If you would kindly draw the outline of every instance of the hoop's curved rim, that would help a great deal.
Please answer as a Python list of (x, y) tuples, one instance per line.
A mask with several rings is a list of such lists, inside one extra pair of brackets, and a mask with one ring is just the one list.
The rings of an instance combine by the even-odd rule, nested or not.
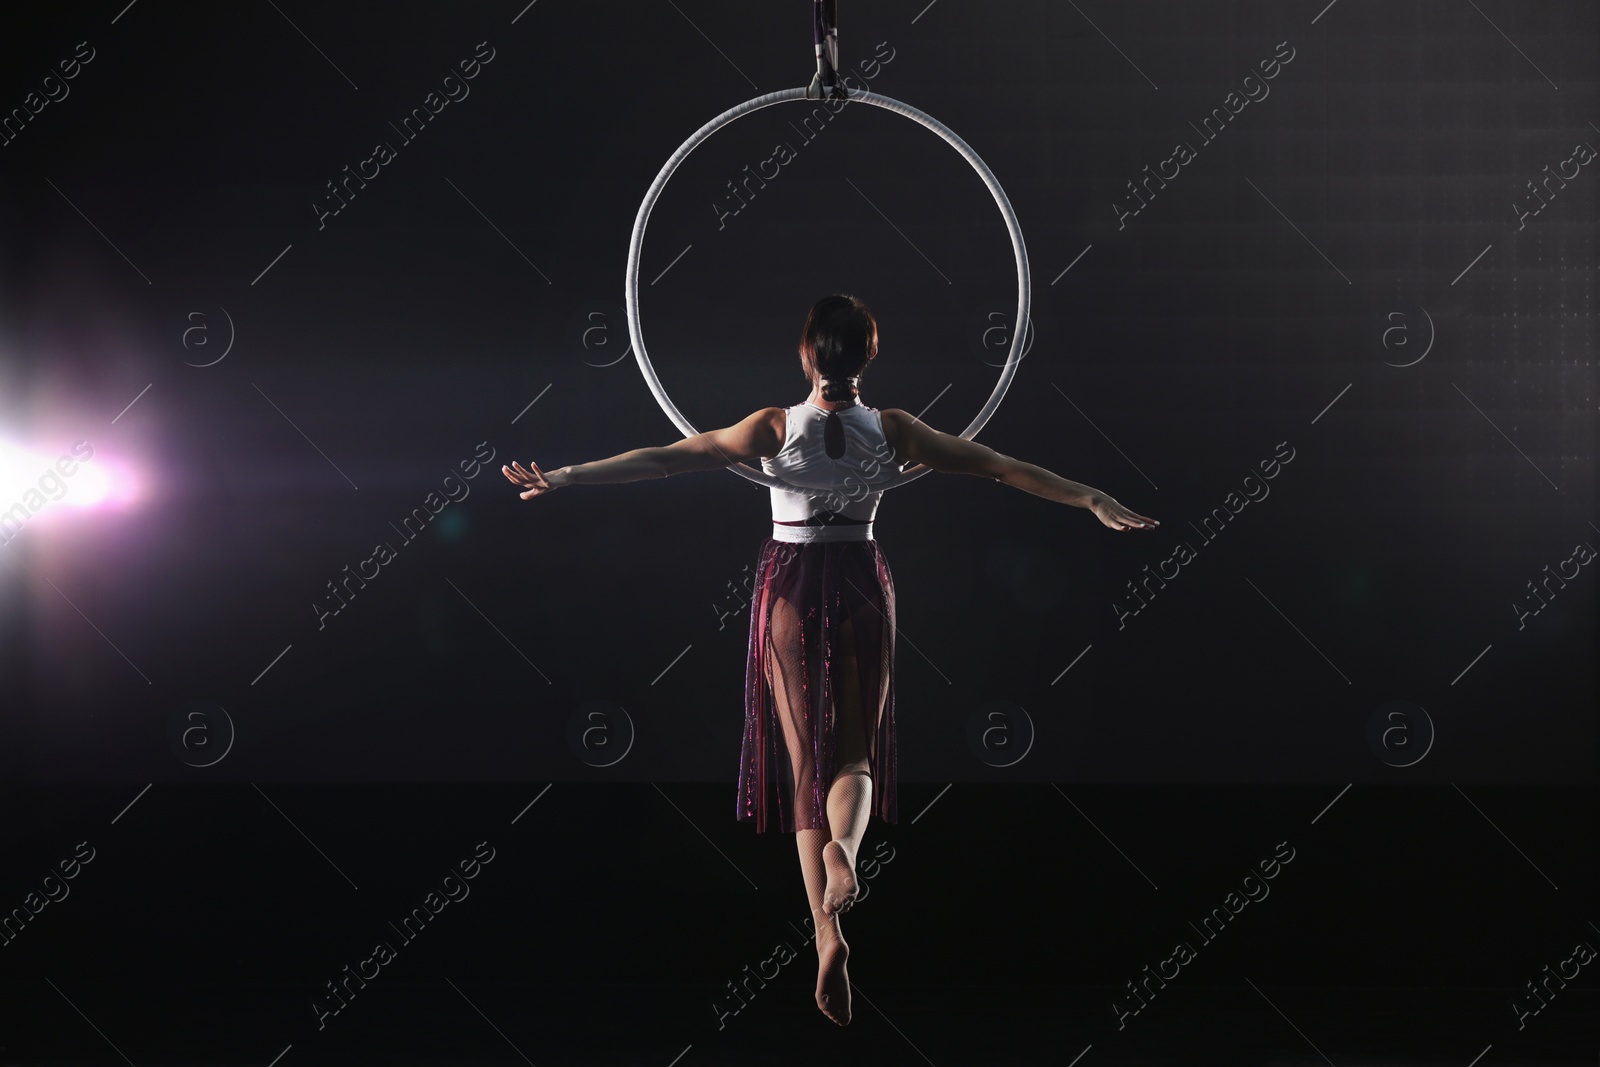
[[(635, 218), (627, 261), (625, 296), (630, 339), (640, 370), (662, 409), (686, 437), (699, 433), (667, 395), (648, 357), (643, 339), (638, 297), (639, 272), (643, 240), (649, 215), (669, 179), (685, 158), (711, 134), (739, 118), (777, 103), (808, 100), (805, 87), (762, 95), (735, 106), (712, 119), (688, 138), (666, 162), (649, 188)], [(971, 424), (959, 436), (970, 441), (983, 427), (1003, 400), (1021, 357), (1028, 330), (1031, 297), (1029, 265), (1020, 226), (1010, 202), (990, 168), (965, 141), (938, 120), (900, 101), (863, 90), (854, 92), (844, 103), (865, 103), (907, 116), (931, 130), (957, 150), (981, 177), (1003, 215), (1015, 255), (1018, 292), (1018, 306), (1011, 348), (993, 393)], [(793, 485), (741, 462), (727, 468), (753, 482), (782, 491), (821, 495), (832, 491)], [(898, 487), (929, 473), (931, 468), (920, 466), (873, 485), (873, 492)], [(832, 100), (810, 101), (826, 107)]]

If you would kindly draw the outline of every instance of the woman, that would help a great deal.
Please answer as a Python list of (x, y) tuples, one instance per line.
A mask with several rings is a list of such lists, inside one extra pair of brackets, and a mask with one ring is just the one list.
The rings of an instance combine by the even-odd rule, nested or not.
[(798, 346), (802, 367), (814, 388), (802, 405), (764, 408), (730, 427), (549, 472), (515, 463), (501, 469), (527, 500), (567, 485), (617, 483), (718, 468), (760, 458), (763, 470), (799, 491), (771, 490), (774, 532), (762, 545), (752, 606), (737, 819), (795, 834), (806, 886), (816, 923), (819, 970), (815, 1002), (830, 1019), (843, 1026), (850, 1020), (850, 990), (839, 917), (858, 897), (855, 862), (870, 811), (891, 823), (897, 822), (893, 671), (896, 628), (892, 576), (871, 527), (883, 489), (873, 489), (907, 465), (922, 464), (936, 471), (982, 475), (1051, 500), (1087, 508), (1112, 530), (1151, 529), (1160, 524), (1122, 506), (1107, 494), (956, 436), (939, 433), (902, 410), (867, 408), (859, 399), (859, 377), (878, 351), (878, 326), (864, 302), (835, 293), (819, 300), (807, 316)]

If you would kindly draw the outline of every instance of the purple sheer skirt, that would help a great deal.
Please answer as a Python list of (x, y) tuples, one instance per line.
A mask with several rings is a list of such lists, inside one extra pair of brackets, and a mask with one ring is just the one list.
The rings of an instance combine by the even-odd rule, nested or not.
[[(768, 537), (762, 545), (752, 606), (745, 691), (745, 719), (738, 787), (737, 820), (754, 821), (757, 832), (828, 828), (826, 800), (835, 772), (840, 727), (837, 696), (847, 685), (859, 693), (860, 720), (873, 784), (872, 810), (888, 823), (897, 823), (894, 700), (895, 599), (891, 573), (877, 540), (787, 542)], [(838, 654), (846, 619), (853, 635), (857, 671), (847, 678), (846, 661)]]

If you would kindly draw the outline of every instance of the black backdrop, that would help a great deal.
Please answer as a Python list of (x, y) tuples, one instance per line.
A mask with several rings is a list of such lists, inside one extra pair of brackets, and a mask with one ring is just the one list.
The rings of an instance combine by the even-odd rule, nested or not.
[[(621, 292), (637, 204), (672, 150), (719, 111), (810, 78), (809, 5), (718, 3), (170, 7), (114, 2), (15, 15), (0, 64), (0, 439), (51, 459), (85, 440), (125, 501), (82, 511), (28, 503), (37, 472), (12, 462), (0, 564), (6, 848), (5, 1063), (281, 1062), (673, 1062), (871, 1055), (913, 1062), (1374, 1062), (1401, 1054), (1506, 1063), (1594, 1054), (1593, 978), (1586, 969), (1540, 1012), (1523, 984), (1600, 937), (1595, 889), (1594, 268), (1597, 7), (1581, 3), (845, 4), (844, 68), (946, 123), (988, 161), (1020, 217), (1033, 276), (1032, 343), (981, 442), (1110, 492), (1163, 527), (1118, 535), (1088, 515), (978, 479), (933, 474), (886, 495), (876, 529), (897, 581), (901, 825), (870, 828), (884, 882), (850, 919), (858, 1021), (842, 1037), (811, 1007), (805, 955), (733, 1017), (710, 1007), (806, 910), (789, 840), (732, 822), (748, 623), (746, 580), (769, 519), (766, 490), (722, 470), (520, 501), (497, 467), (512, 457), (553, 467), (676, 439), (629, 352)], [(1014, 261), (996, 205), (956, 153), (903, 117), (859, 106), (804, 127), (805, 107), (783, 104), (742, 119), (695, 150), (657, 204), (644, 247), (642, 312), (655, 367), (678, 406), (702, 430), (806, 395), (793, 344), (809, 302), (838, 288), (866, 298), (883, 333), (862, 397), (960, 433), (993, 390), (1014, 324)], [(497, 850), (476, 893), (320, 1030), (308, 1004), (482, 840)], [(1128, 988), (1281, 842), (1298, 851), (1273, 892), (1134, 1017)], [(394, 551), (372, 580), (331, 593), (383, 541)], [(96, 858), (45, 886), (82, 841)]]

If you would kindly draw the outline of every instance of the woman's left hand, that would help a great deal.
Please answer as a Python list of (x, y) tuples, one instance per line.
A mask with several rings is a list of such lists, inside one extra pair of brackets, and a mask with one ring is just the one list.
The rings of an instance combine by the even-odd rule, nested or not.
[(536, 463), (530, 461), (531, 471), (525, 468), (516, 460), (509, 467), (502, 465), (502, 471), (510, 481), (527, 490), (518, 495), (526, 501), (561, 487), (564, 483), (558, 479), (552, 480), (558, 472), (552, 472), (551, 476), (544, 475)]
[(1091, 510), (1102, 523), (1110, 528), (1121, 531), (1132, 529), (1152, 529), (1160, 525), (1158, 521), (1132, 511), (1110, 497), (1100, 496), (1090, 506)]

